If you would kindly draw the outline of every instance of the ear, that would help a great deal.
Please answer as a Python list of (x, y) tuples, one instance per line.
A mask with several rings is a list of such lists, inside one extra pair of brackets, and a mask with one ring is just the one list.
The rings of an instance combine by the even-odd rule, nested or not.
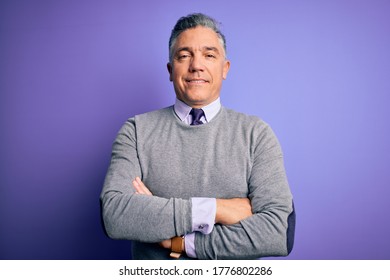
[(173, 81), (172, 76), (172, 72), (173, 68), (172, 70), (172, 65), (169, 61), (169, 63), (167, 63), (167, 67), (169, 74), (169, 80), (172, 81)]
[(223, 74), (222, 72), (223, 76), (222, 75), (223, 79), (226, 79), (227, 77), (228, 72), (230, 68), (230, 62), (229, 60), (225, 60), (224, 62), (223, 69)]

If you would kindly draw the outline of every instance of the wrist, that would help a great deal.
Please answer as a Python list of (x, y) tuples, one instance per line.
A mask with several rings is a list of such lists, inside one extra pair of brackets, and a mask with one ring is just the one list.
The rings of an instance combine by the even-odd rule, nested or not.
[(215, 220), (215, 224), (222, 224), (223, 219), (224, 215), (224, 207), (225, 199), (216, 199), (216, 207)]
[(192, 206), (192, 232), (199, 232), (203, 234), (210, 234), (212, 231), (215, 223), (216, 211), (216, 198), (196, 197), (191, 198)]
[(181, 256), (184, 251), (185, 253), (185, 241), (184, 236), (178, 236), (180, 237), (175, 237), (171, 238), (171, 251), (170, 256), (177, 259)]

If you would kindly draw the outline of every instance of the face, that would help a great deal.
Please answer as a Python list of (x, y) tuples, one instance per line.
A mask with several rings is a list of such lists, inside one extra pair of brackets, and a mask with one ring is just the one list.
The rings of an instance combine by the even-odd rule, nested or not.
[(218, 36), (212, 29), (200, 26), (199, 27), (188, 29), (181, 33), (177, 38), (173, 46), (173, 55), (172, 62), (168, 63), (168, 70), (170, 75), (170, 79), (173, 83), (177, 98), (193, 108), (200, 108), (216, 100), (219, 96), (222, 85), (222, 81), (226, 78), (231, 63), (225, 59), (225, 53)]

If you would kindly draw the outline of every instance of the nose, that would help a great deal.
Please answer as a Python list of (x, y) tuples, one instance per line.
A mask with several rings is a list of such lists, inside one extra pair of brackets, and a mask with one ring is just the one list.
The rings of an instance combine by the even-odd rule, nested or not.
[(204, 66), (202, 58), (200, 55), (193, 55), (193, 58), (192, 56), (191, 61), (189, 67), (189, 71), (192, 73), (205, 70), (204, 69)]

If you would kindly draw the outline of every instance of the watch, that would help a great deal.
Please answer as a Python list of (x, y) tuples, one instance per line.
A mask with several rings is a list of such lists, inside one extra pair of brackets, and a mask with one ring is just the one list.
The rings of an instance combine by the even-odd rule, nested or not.
[(178, 236), (180, 237), (175, 237), (171, 238), (171, 250), (170, 257), (178, 259), (181, 255), (183, 253), (184, 243), (184, 236)]

